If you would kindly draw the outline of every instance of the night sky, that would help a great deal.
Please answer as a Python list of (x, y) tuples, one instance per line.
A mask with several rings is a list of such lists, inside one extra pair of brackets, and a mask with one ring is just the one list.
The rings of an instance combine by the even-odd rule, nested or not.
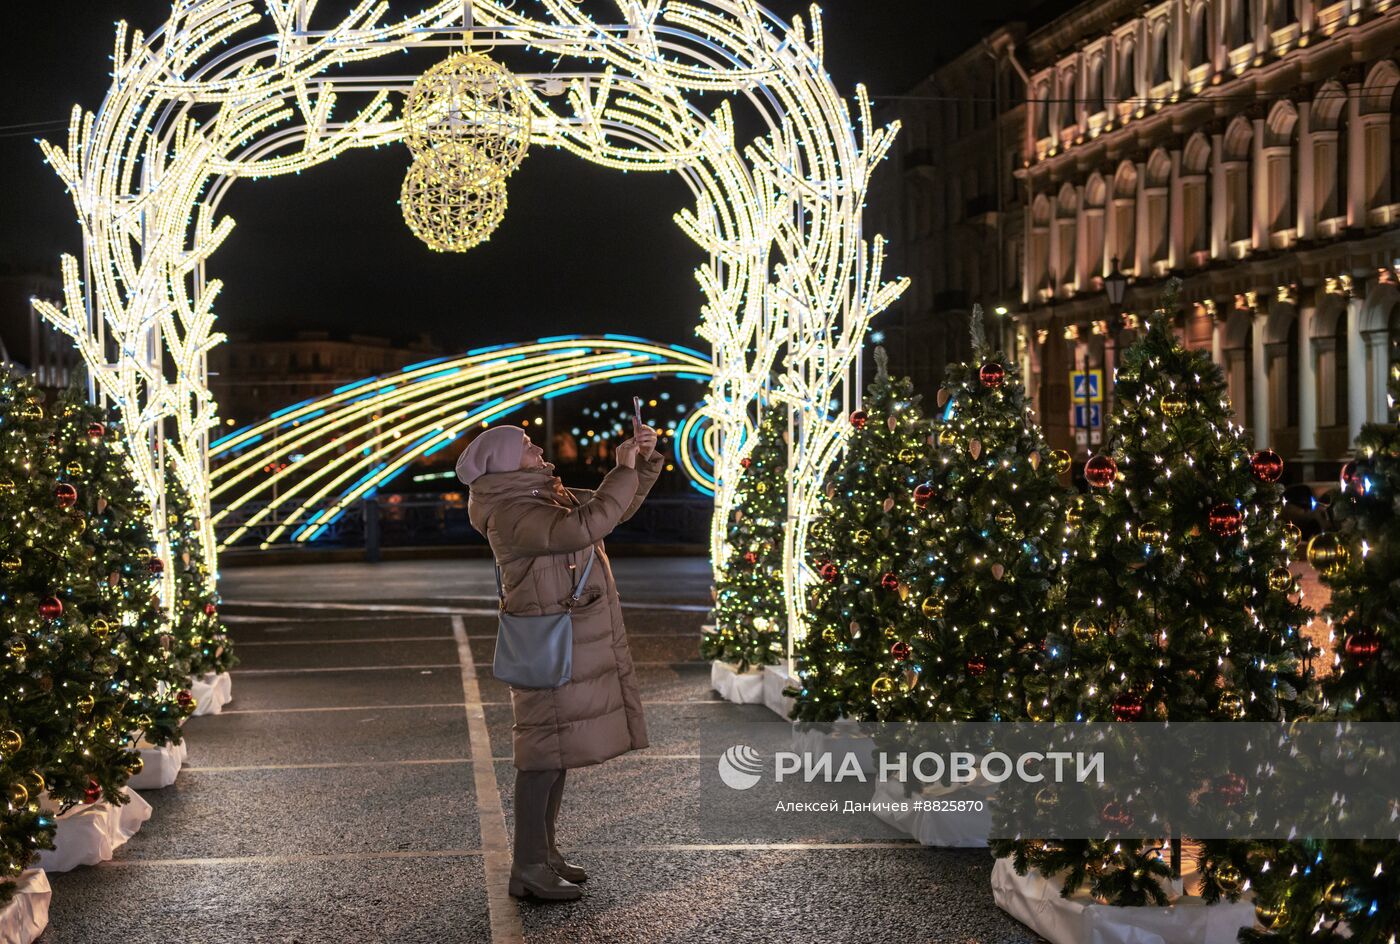
[[(415, 239), (403, 224), (396, 200), (409, 153), (402, 146), (350, 153), (305, 175), (239, 183), (221, 209), (238, 223), (233, 235), (211, 262), (210, 274), (227, 282), (217, 309), (223, 331), (255, 335), (298, 327), (364, 332), (402, 338), (425, 332), (452, 350), (560, 333), (617, 331), (692, 344), (701, 296), (690, 273), (702, 256), (670, 219), (690, 198), (681, 181), (665, 175), (621, 174), (555, 151), (535, 149), (510, 181), (510, 211), (489, 243), (458, 256), (433, 253)], [(150, 32), (166, 18), (170, 0), (49, 0), (8, 4), (0, 129), (0, 266), (54, 266), (60, 251), (78, 252), (79, 234), (66, 193), (41, 158), (33, 138), (64, 139), (68, 111), (74, 103), (95, 109), (107, 89), (114, 21), (121, 18)], [(829, 68), (843, 92), (863, 80), (876, 97), (908, 89), (940, 62), (1036, 3), (990, 0), (967, 4), (941, 0), (832, 0), (825, 8)], [(807, 3), (775, 0), (766, 5), (781, 17), (806, 12)], [(322, 17), (351, 7), (349, 0), (322, 0)], [(406, 12), (422, 5), (394, 0)]]

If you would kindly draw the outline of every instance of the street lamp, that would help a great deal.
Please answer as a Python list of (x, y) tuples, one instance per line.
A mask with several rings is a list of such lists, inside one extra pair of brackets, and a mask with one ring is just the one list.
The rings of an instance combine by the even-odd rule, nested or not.
[[(1128, 279), (1119, 269), (1119, 257), (1113, 257), (1113, 270), (1103, 278), (1104, 288), (1113, 311), (1113, 325), (1121, 321), (1121, 316), (1123, 312), (1123, 305)], [(1110, 330), (1115, 330), (1112, 325)]]

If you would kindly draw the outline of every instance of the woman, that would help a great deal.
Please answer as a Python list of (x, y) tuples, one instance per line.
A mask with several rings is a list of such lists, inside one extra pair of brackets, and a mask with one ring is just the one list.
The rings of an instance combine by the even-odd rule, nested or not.
[(487, 538), (500, 570), (507, 612), (524, 616), (562, 612), (577, 576), (585, 571), (590, 551), (597, 554), (573, 612), (572, 680), (555, 689), (512, 689), (516, 835), (509, 890), (511, 895), (563, 900), (580, 898), (584, 869), (565, 861), (555, 845), (555, 825), (567, 769), (591, 765), (648, 745), (647, 731), (615, 584), (602, 541), (620, 523), (635, 514), (657, 478), (663, 461), (656, 451), (656, 432), (634, 420), (634, 437), (615, 447), (616, 464), (595, 491), (565, 488), (537, 446), (519, 426), (496, 426), (480, 434), (457, 460), (457, 476), (470, 487), (468, 514), (472, 525)]

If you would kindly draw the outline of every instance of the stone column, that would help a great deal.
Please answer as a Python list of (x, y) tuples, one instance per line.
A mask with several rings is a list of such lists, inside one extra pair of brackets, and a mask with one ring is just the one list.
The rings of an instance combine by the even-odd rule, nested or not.
[(1223, 133), (1212, 133), (1211, 138), (1212, 151), (1209, 180), (1207, 184), (1211, 189), (1211, 217), (1208, 223), (1210, 230), (1210, 247), (1212, 259), (1223, 259), (1228, 257), (1227, 179), (1223, 155)]
[(1135, 162), (1137, 170), (1136, 190), (1134, 204), (1134, 216), (1136, 228), (1135, 250), (1137, 277), (1142, 278), (1151, 277), (1151, 247), (1148, 236), (1147, 187), (1147, 176), (1145, 159)]
[(1270, 247), (1269, 191), (1270, 173), (1264, 144), (1265, 132), (1265, 119), (1257, 116), (1253, 121), (1253, 134), (1251, 143), (1253, 175), (1253, 192), (1249, 195), (1252, 221), (1252, 247), (1255, 252), (1267, 251)]
[(1328, 396), (1319, 398), (1318, 407), (1318, 427), (1323, 428), (1335, 426), (1337, 422), (1337, 406), (1340, 398), (1346, 396), (1346, 391), (1337, 389), (1336, 364), (1338, 338), (1333, 336), (1317, 337), (1313, 343), (1316, 368), (1317, 390), (1326, 392)]
[(1167, 217), (1169, 228), (1168, 257), (1170, 266), (1174, 269), (1185, 266), (1186, 250), (1184, 212), (1184, 197), (1182, 192), (1181, 175), (1182, 151), (1180, 147), (1175, 147), (1170, 151), (1171, 167), (1169, 182)]
[(1316, 306), (1309, 304), (1299, 308), (1298, 317), (1299, 361), (1298, 365), (1299, 403), (1298, 429), (1299, 433), (1299, 452), (1304, 458), (1309, 457), (1316, 451), (1318, 418), (1316, 356), (1312, 337), (1315, 328)]
[(1315, 167), (1315, 145), (1311, 125), (1311, 101), (1298, 102), (1299, 122), (1299, 149), (1292, 159), (1297, 161), (1298, 171), (1297, 175), (1298, 183), (1297, 191), (1293, 196), (1295, 203), (1297, 241), (1312, 240), (1315, 235), (1317, 211), (1317, 185)]
[(1386, 422), (1388, 410), (1388, 370), (1389, 336), (1387, 330), (1365, 332), (1364, 337), (1367, 352), (1366, 365), (1367, 400), (1368, 408), (1367, 421), (1372, 422)]
[[(1366, 348), (1359, 328), (1364, 301), (1359, 297), (1353, 297), (1347, 301), (1347, 320), (1346, 339), (1348, 362), (1348, 379), (1349, 435), (1351, 442), (1357, 438), (1367, 415), (1367, 369)], [(1363, 294), (1358, 285), (1357, 294)]]
[(1255, 449), (1269, 448), (1270, 443), (1270, 400), (1269, 367), (1264, 335), (1267, 321), (1267, 314), (1263, 312), (1255, 312), (1253, 316), (1252, 345), (1251, 355), (1253, 360), (1253, 401), (1252, 419)]
[(1224, 345), (1226, 328), (1224, 319), (1213, 315), (1213, 320), (1211, 340), (1211, 360), (1224, 371), (1227, 368)]

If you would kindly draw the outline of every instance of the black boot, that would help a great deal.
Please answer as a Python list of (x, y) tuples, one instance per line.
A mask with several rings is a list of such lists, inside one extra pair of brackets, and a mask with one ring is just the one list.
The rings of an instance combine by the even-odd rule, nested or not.
[(562, 799), (562, 795), (567, 771), (561, 770), (550, 791), (546, 819), (546, 829), (548, 856), (546, 861), (558, 876), (573, 883), (583, 883), (587, 878), (587, 873), (582, 867), (566, 862), (555, 843), (555, 824)]
[(521, 770), (517, 772), (515, 787), (515, 833), (514, 856), (508, 888), (509, 894), (516, 897), (529, 895), (548, 900), (572, 900), (580, 898), (583, 892), (578, 886), (557, 874), (549, 862), (550, 845), (548, 840), (547, 823), (551, 790), (557, 778), (562, 777), (562, 770), (529, 771)]

